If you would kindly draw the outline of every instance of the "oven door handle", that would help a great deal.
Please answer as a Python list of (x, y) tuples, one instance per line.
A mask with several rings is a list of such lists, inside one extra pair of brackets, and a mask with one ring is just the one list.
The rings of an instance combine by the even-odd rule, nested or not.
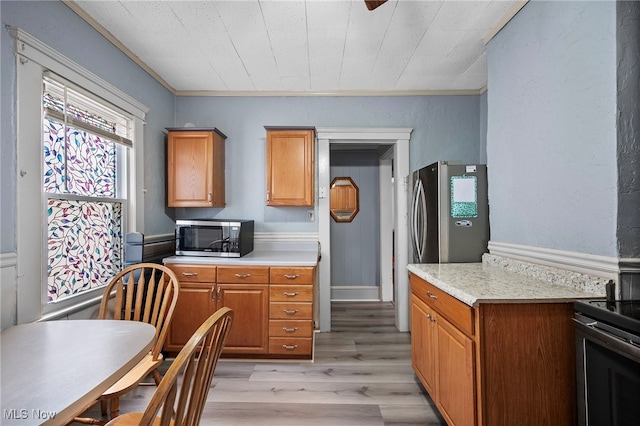
[(640, 346), (636, 343), (622, 337), (620, 337), (601, 329), (601, 327), (606, 327), (606, 324), (602, 324), (592, 319), (580, 315), (576, 315), (573, 320), (576, 326), (576, 337), (582, 339), (588, 340), (600, 345), (608, 348), (626, 357), (634, 360), (640, 363)]

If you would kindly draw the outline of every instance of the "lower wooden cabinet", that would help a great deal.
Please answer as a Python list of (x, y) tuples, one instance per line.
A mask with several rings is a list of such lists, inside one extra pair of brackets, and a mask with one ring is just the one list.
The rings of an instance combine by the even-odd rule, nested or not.
[(454, 326), (441, 316), (435, 315), (435, 322), (437, 329), (437, 355), (436, 396), (441, 413), (450, 424), (457, 425), (475, 425), (475, 404), (476, 400), (474, 344), (473, 340), (463, 334)]
[(572, 302), (532, 303), (483, 303), (475, 308), (467, 305), (411, 273), (411, 338), (413, 370), (450, 426), (554, 425), (561, 426), (573, 426), (576, 422), (575, 379), (575, 354), (572, 319), (573, 307)]
[(180, 280), (180, 294), (164, 347), (165, 352), (178, 353), (199, 326), (220, 307), (228, 307), (234, 311), (234, 321), (222, 355), (241, 357), (311, 358), (313, 353), (313, 290), (315, 275), (315, 267), (301, 268), (257, 266), (219, 266), (176, 264), (168, 264)]
[(296, 268), (284, 267), (270, 267), (270, 309), (269, 332), (269, 353), (277, 356), (301, 358), (311, 358), (313, 353), (313, 286), (315, 274), (315, 267), (300, 267)]
[(449, 424), (458, 425), (474, 425), (475, 409), (475, 382), (474, 378), (475, 364), (474, 341), (463, 334), (436, 311), (430, 307), (414, 293), (411, 297), (412, 364), (415, 372)]
[(269, 286), (268, 281), (268, 267), (244, 267), (218, 266), (218, 286), (220, 290), (219, 305), (230, 308), (234, 311), (234, 320), (223, 353), (228, 354), (250, 354), (263, 355), (268, 353)]
[(435, 382), (436, 378), (435, 374), (436, 370), (436, 328), (434, 322), (434, 311), (414, 294), (411, 294), (411, 337), (412, 365), (415, 372), (425, 387), (429, 394), (435, 395), (436, 386)]

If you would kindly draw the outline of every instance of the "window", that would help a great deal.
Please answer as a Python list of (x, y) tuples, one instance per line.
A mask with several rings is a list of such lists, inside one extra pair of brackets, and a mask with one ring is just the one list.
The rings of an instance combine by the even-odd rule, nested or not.
[(117, 111), (113, 106), (73, 87), (63, 79), (50, 73), (45, 73), (43, 80), (43, 188), (47, 221), (47, 304), (105, 285), (122, 267), (124, 204), (126, 197), (126, 151), (130, 145), (131, 119), (126, 115)]
[[(16, 289), (16, 323), (63, 318), (77, 314), (77, 318), (88, 318), (101, 298), (103, 285), (122, 262), (122, 236), (144, 228), (144, 175), (144, 122), (149, 109), (134, 98), (18, 28), (10, 27), (8, 31), (14, 39), (14, 52), (16, 56), (16, 136), (17, 140), (16, 221)], [(71, 224), (92, 223), (76, 230)]]

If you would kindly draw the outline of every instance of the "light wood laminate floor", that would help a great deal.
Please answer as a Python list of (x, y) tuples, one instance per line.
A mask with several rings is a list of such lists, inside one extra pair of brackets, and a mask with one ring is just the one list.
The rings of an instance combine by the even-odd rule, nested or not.
[[(217, 366), (207, 404), (204, 410), (202, 425), (342, 425), (446, 425), (433, 403), (419, 383), (411, 367), (410, 334), (398, 332), (394, 325), (394, 306), (389, 303), (365, 302), (333, 302), (332, 307), (332, 332), (316, 334), (315, 358), (314, 362), (241, 362), (222, 359)], [(154, 390), (153, 385), (138, 388), (120, 400), (122, 412), (144, 410), (148, 398)], [(100, 414), (94, 407), (89, 414)]]

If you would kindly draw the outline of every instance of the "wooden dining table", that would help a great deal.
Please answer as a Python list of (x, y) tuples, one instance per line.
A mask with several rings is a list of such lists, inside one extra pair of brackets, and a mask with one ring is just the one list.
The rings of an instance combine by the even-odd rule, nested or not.
[(2, 331), (0, 342), (1, 347), (0, 370), (1, 402), (0, 425), (63, 425), (69, 422), (140, 361), (150, 349), (155, 340), (155, 328), (147, 323), (132, 321), (108, 320), (61, 320), (17, 325)]

